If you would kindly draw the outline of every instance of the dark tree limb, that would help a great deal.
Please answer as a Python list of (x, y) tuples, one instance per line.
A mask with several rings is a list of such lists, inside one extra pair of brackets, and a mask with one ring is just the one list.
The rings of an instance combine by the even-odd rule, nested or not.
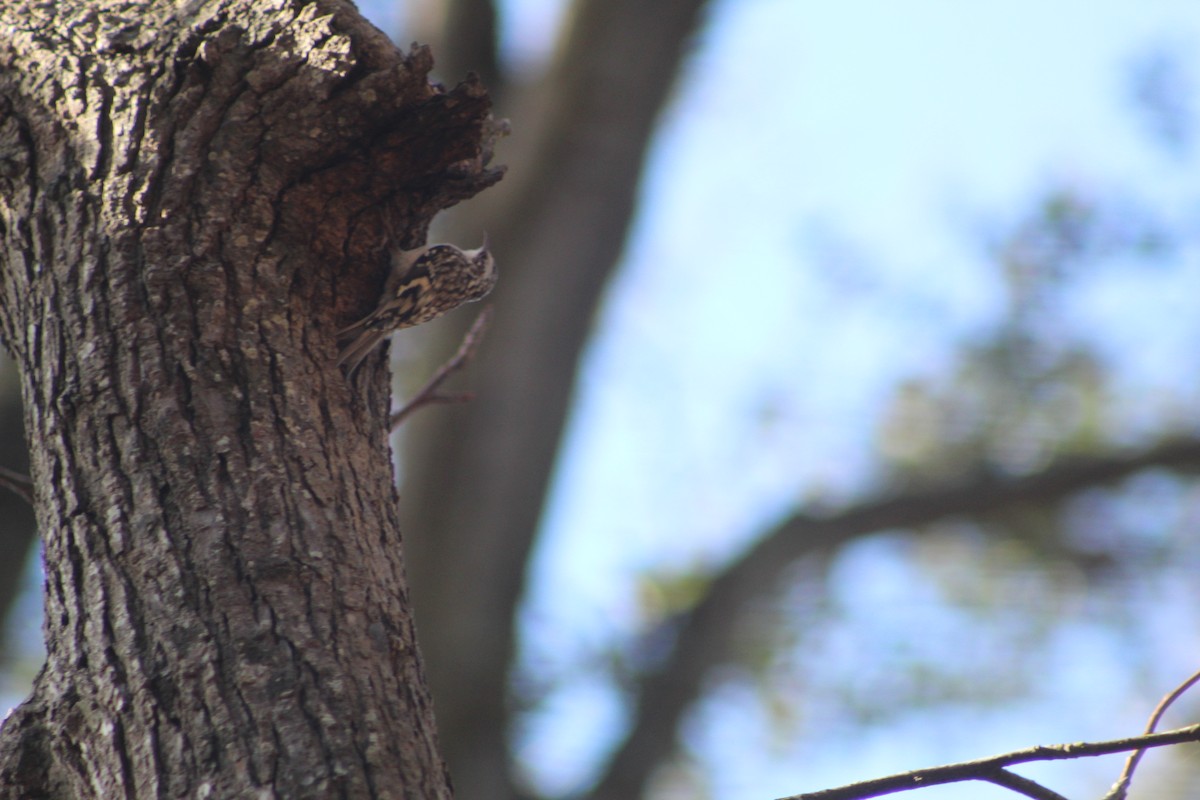
[[(572, 26), (534, 104), (528, 105), (505, 148), (514, 175), (481, 201), (494, 212), (468, 235), (486, 227), (502, 276), (492, 299), (498, 313), (471, 373), (478, 400), (407, 422), (405, 462), (420, 466), (416, 474), (405, 473), (405, 514), (416, 534), (407, 539), (413, 592), (421, 629), (435, 631), (426, 650), (439, 718), (439, 733), (462, 796), (503, 799), (517, 794), (509, 772), (509, 673), (514, 652), (514, 622), (527, 565), (569, 405), (576, 368), (604, 287), (620, 254), (634, 209), (638, 180), (650, 138), (700, 20), (704, 0), (580, 0), (571, 9)], [(448, 331), (444, 352), (451, 353), (462, 330)]]
[[(988, 781), (1042, 800), (1066, 800), (1061, 796), (1023, 778), (1017, 781), (996, 780), (997, 774), (1003, 772), (1014, 775), (1005, 769), (1017, 764), (1046, 761), (1056, 761), (1113, 754), (1125, 751), (1200, 741), (1200, 724), (1171, 731), (1100, 742), (1039, 746), (982, 759), (917, 770), (828, 789), (789, 796), (778, 800), (861, 800), (938, 785), (968, 781)], [(1031, 785), (1042, 793), (1031, 793), (1027, 790)]]
[(860, 504), (839, 513), (822, 516), (799, 514), (780, 524), (713, 580), (704, 597), (687, 613), (673, 620), (676, 645), (659, 669), (643, 678), (637, 688), (637, 706), (628, 735), (616, 750), (599, 783), (588, 796), (592, 800), (615, 800), (639, 795), (655, 768), (667, 760), (675, 747), (675, 737), (683, 714), (700, 695), (709, 671), (734, 657), (732, 641), (744, 611), (778, 590), (785, 573), (798, 559), (827, 551), (862, 536), (889, 529), (918, 528), (944, 518), (979, 516), (1013, 507), (1054, 503), (1085, 489), (1113, 483), (1147, 468), (1200, 469), (1200, 440), (1182, 440), (1136, 453), (1058, 463), (1039, 473), (1015, 479), (985, 477)]

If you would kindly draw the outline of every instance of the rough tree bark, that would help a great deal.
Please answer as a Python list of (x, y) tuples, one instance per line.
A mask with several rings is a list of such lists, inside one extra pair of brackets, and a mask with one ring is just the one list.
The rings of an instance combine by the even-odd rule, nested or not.
[(490, 134), (487, 95), (474, 83), (444, 93), (426, 81), (431, 58), (423, 49), (404, 57), (346, 2), (282, 0), (253, 4), (214, 0), (207, 2), (8, 2), (0, 11), (0, 333), (21, 368), (38, 522), (45, 539), (47, 662), (29, 699), (8, 718), (0, 734), (0, 796), (29, 798), (144, 797), (449, 797), (407, 600), (386, 424), (389, 398), (383, 358), (376, 354), (350, 382), (336, 366), (335, 329), (373, 306), (382, 283), (387, 240), (415, 243), (435, 213), (499, 179), (485, 164)]

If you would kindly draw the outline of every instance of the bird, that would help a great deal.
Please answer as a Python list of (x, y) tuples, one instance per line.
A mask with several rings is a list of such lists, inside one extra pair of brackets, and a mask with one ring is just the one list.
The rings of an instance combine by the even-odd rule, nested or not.
[(486, 235), (480, 248), (467, 250), (445, 243), (426, 245), (415, 249), (395, 251), (392, 258), (392, 269), (377, 307), (363, 318), (336, 333), (341, 347), (337, 365), (348, 365), (347, 374), (351, 376), (368, 354), (394, 331), (430, 321), (463, 304), (480, 300), (491, 291), (497, 280), (496, 260), (488, 249)]

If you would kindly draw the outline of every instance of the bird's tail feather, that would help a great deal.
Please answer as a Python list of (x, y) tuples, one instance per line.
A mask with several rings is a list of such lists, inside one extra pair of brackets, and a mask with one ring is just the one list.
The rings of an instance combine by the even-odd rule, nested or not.
[[(342, 349), (337, 362), (339, 366), (348, 364), (347, 375), (352, 375), (357, 368), (370, 352), (384, 339), (388, 336), (388, 332), (368, 328), (357, 335), (352, 342)], [(339, 337), (344, 333), (353, 333), (357, 323), (339, 333)]]

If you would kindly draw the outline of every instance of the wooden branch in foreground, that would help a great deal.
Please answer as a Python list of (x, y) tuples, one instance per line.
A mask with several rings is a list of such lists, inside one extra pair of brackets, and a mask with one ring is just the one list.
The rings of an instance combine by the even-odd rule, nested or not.
[[(1039, 746), (982, 759), (916, 770), (838, 787), (790, 796), (779, 800), (860, 800), (937, 785), (974, 780), (981, 780), (1005, 785), (1016, 790), (1016, 784), (1007, 784), (995, 778), (1001, 773), (1013, 776), (1005, 768), (1016, 764), (1081, 758), (1183, 743), (1200, 741), (1200, 724), (1165, 732), (1099, 742)], [(1038, 795), (1024, 792), (1031, 797), (1058, 798), (1062, 796), (1052, 793)], [(1045, 792), (1050, 791), (1028, 781)]]

